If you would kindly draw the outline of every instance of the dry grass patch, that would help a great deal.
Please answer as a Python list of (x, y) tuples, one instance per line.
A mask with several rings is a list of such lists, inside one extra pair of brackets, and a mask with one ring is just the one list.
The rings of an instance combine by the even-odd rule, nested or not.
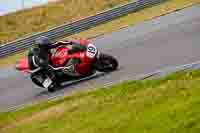
[(4, 16), (0, 16), (0, 42), (3, 43), (22, 37), (26, 35), (31, 34), (49, 29), (49, 28), (57, 26), (62, 24), (66, 22), (68, 22), (82, 18), (96, 13), (120, 4), (128, 2), (130, 0), (62, 0), (55, 3), (49, 3), (48, 5), (25, 10), (15, 13)]
[(124, 27), (137, 24), (154, 18), (163, 15), (167, 14), (174, 11), (182, 9), (186, 7), (192, 6), (192, 5), (200, 3), (200, 0), (170, 0), (162, 4), (148, 8), (145, 9), (137, 12), (131, 13), (125, 16), (118, 19), (114, 20), (102, 25), (97, 26), (88, 30), (82, 32), (71, 36), (70, 37), (80, 37), (87, 38), (92, 36), (90, 35), (97, 36), (106, 33), (115, 31)]
[(42, 110), (44, 111), (38, 112), (36, 113), (31, 116), (19, 119), (13, 123), (12, 123), (8, 125), (7, 125), (0, 130), (3, 132), (11, 128), (15, 128), (20, 125), (23, 124), (29, 123), (35, 120), (39, 121), (43, 121), (51, 117), (52, 116), (59, 116), (66, 111), (64, 105), (65, 104), (59, 104), (61, 105), (57, 105), (53, 107), (48, 108), (47, 110)]

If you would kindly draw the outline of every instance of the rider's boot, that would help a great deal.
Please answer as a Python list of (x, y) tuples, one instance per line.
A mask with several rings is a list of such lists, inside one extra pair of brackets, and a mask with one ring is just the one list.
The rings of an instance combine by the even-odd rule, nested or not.
[(46, 69), (47, 74), (49, 77), (53, 82), (53, 86), (55, 86), (55, 88), (60, 88), (61, 86), (57, 77), (56, 76), (56, 75), (53, 69), (52, 69), (49, 65)]

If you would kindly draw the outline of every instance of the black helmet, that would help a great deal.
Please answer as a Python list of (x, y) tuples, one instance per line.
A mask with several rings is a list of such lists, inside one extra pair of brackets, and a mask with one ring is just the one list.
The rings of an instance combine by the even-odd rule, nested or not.
[(37, 38), (36, 37), (35, 44), (38, 45), (39, 48), (43, 47), (44, 48), (48, 48), (50, 44), (51, 45), (52, 44), (48, 37), (42, 36)]

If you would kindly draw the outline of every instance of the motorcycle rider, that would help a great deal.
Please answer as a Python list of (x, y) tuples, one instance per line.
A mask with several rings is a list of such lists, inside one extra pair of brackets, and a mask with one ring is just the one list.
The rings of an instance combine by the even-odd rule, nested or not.
[[(70, 54), (75, 53), (73, 52), (83, 51), (87, 49), (88, 48), (84, 45), (80, 45), (78, 42), (70, 41), (60, 41), (56, 43), (52, 43), (47, 37), (43, 36), (41, 37), (40, 37), (35, 40), (35, 47), (31, 48), (28, 53), (28, 58), (30, 69), (33, 70), (39, 67), (47, 74), (52, 81), (54, 81), (56, 87), (59, 87), (56, 76), (53, 69), (52, 68), (49, 64), (49, 54), (51, 51), (51, 49), (53, 49), (62, 45), (68, 46), (71, 49), (67, 52)], [(68, 65), (69, 73), (70, 73), (74, 72), (75, 74), (75, 69), (74, 69), (76, 64), (80, 63), (79, 59), (75, 58), (71, 58), (66, 65), (67, 67)], [(42, 80), (41, 83), (43, 82)]]

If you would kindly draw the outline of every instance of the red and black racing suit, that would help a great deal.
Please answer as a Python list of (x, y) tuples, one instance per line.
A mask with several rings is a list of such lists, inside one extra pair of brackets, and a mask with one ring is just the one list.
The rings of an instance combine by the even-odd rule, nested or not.
[[(36, 48), (31, 48), (28, 53), (28, 58), (30, 69), (33, 70), (39, 67), (54, 81), (56, 82), (57, 80), (56, 76), (53, 69), (50, 67), (49, 62), (49, 58), (48, 58), (50, 50), (54, 48), (58, 47), (62, 45), (72, 45), (72, 47), (68, 52), (69, 54), (73, 54), (73, 53), (86, 50), (86, 46), (84, 45), (79, 44), (78, 42), (72, 41), (61, 41), (56, 43), (52, 45), (51, 45), (47, 48), (42, 48), (34, 47)], [(79, 63), (78, 59), (73, 58), (69, 60), (66, 66), (68, 65), (74, 67), (75, 64)]]

